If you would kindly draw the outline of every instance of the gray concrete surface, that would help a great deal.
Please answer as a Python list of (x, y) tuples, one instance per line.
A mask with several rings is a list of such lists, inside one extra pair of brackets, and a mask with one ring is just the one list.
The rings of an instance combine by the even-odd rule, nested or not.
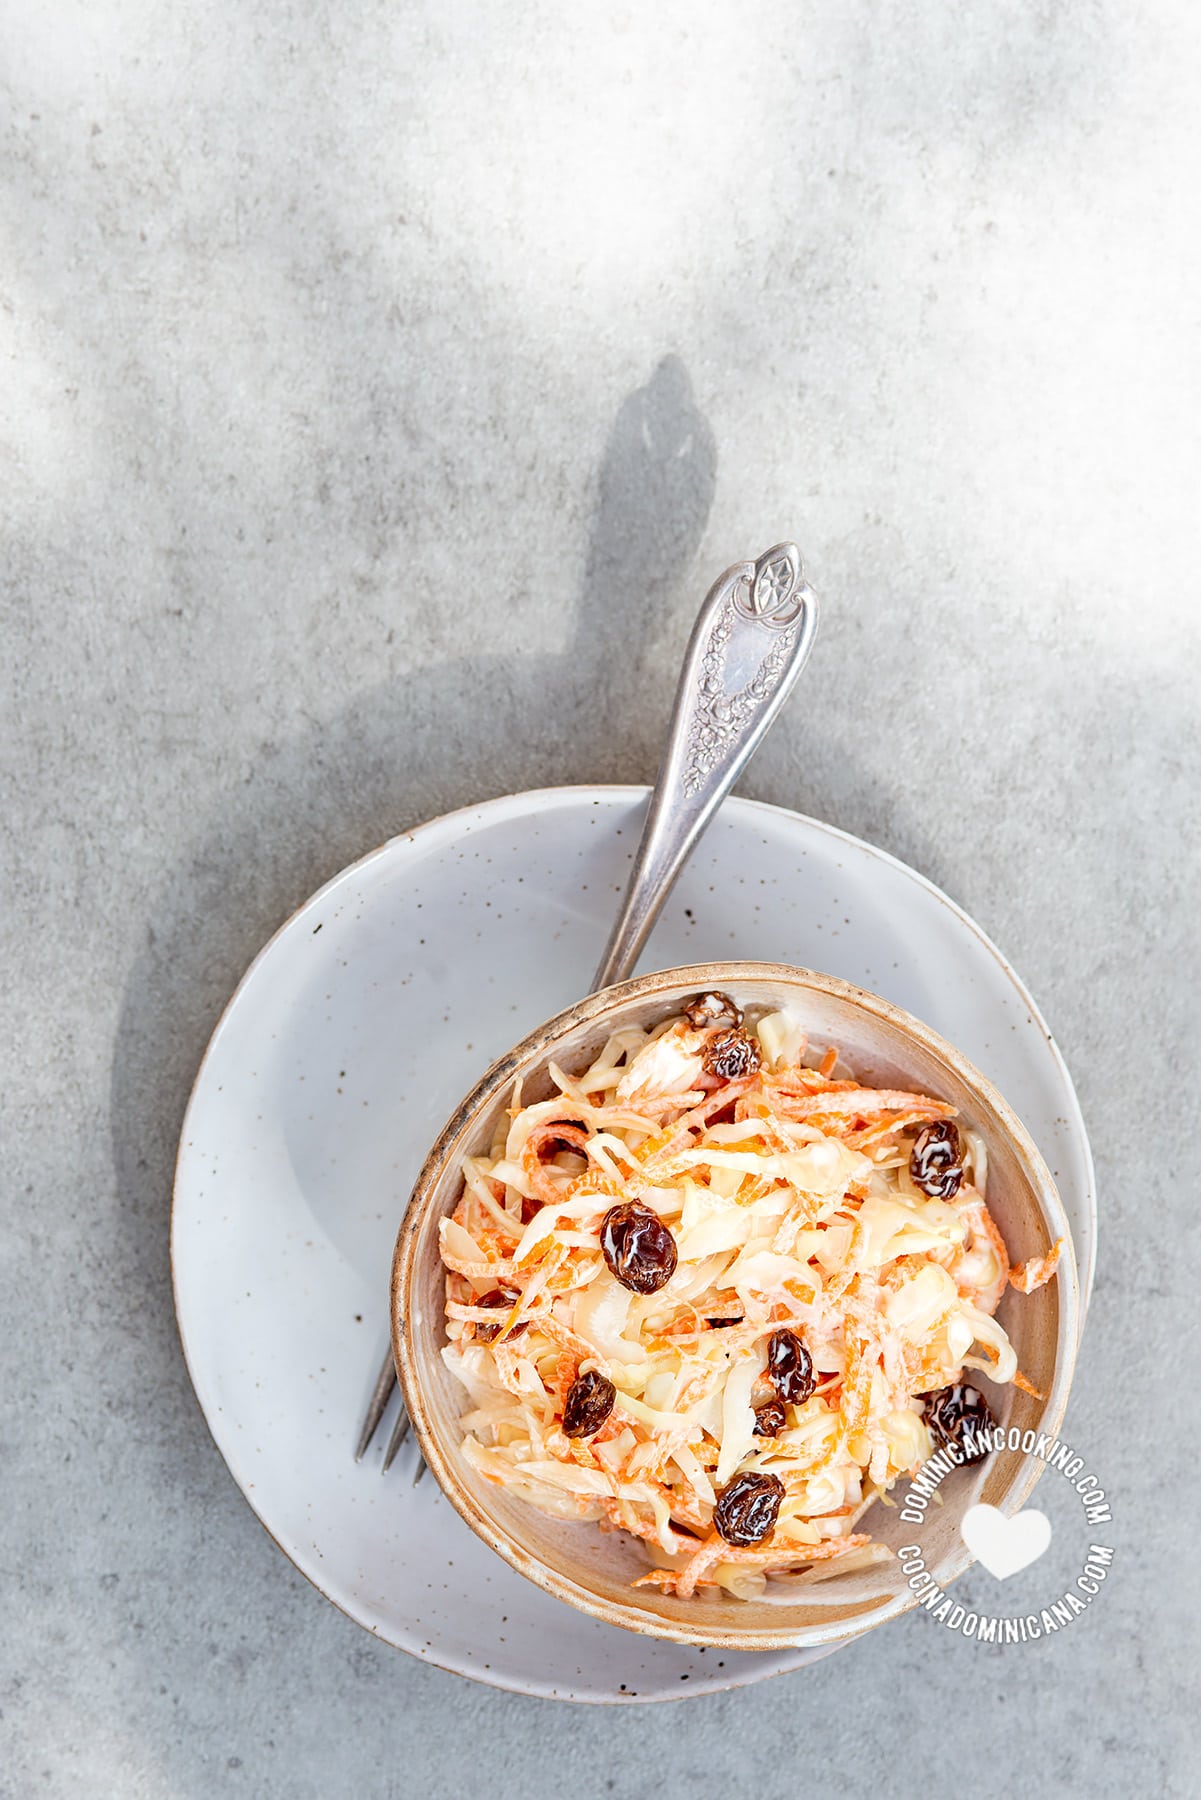
[[(4, 608), (4, 1291), (0, 1345), (0, 1794), (23, 1796), (741, 1794), (1195, 1794), (1199, 1571), (1190, 1521), (1196, 1433), (1196, 1024), (1198, 305), (1197, 165), (1201, 19), (1179, 0), (1132, 10), (1113, 0), (959, 8), (890, 4), (594, 6), (72, 1), (3, 9), (0, 507)], [(1075, 1073), (1100, 1164), (1101, 1271), (1068, 1425), (1113, 1494), (1118, 1562), (1091, 1614), (1047, 1644), (986, 1654), (915, 1615), (815, 1669), (753, 1691), (639, 1713), (574, 1710), (476, 1688), (379, 1646), (310, 1590), (260, 1530), (207, 1437), (173, 1331), (166, 1248), (172, 1152), (193, 1071), (223, 1002), (259, 943), (317, 883), (386, 835), (452, 805), (532, 784), (648, 778), (688, 618), (713, 571), (786, 532), (803, 541), (828, 614), (812, 670), (745, 791), (814, 812), (885, 846), (944, 884), (1005, 947), (1040, 999)]]

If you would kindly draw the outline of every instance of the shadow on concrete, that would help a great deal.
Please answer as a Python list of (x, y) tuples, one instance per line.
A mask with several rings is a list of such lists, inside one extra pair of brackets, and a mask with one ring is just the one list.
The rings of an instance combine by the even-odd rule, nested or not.
[(231, 992), (256, 951), (303, 898), (343, 866), (402, 829), (454, 807), (525, 787), (591, 781), (641, 781), (654, 775), (667, 703), (657, 690), (656, 663), (678, 656), (701, 596), (693, 566), (712, 506), (716, 467), (714, 439), (680, 358), (669, 355), (618, 410), (605, 452), (586, 571), (569, 644), (562, 654), (461, 658), (364, 692), (329, 724), (307, 724), (272, 750), (248, 782), (225, 794), (219, 813), (203, 823), (183, 864), (167, 871), (148, 906), (145, 943), (128, 976), (112, 1059), (110, 1126), (120, 1202), (118, 1243), (112, 1247), (126, 1304), (138, 1309), (145, 1379), (138, 1395), (115, 1399), (157, 1464), (152, 1485), (165, 1507), (185, 1491), (200, 1555), (206, 1506), (228, 1504), (230, 1491), (198, 1425), (174, 1323), (168, 1274), (169, 1211), (174, 1154), (186, 1101), (204, 1047)]

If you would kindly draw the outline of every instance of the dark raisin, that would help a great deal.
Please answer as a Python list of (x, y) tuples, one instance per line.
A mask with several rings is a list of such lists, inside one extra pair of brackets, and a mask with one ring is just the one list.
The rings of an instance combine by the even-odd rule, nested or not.
[(965, 1384), (955, 1384), (923, 1396), (923, 1411), (935, 1438), (942, 1446), (953, 1446), (960, 1449), (967, 1463), (983, 1461), (990, 1451), (975, 1441), (982, 1432), (992, 1432), (995, 1422), (985, 1399), (975, 1387)]
[(676, 1243), (669, 1229), (650, 1208), (635, 1201), (612, 1207), (602, 1222), (600, 1236), (602, 1251), (609, 1270), (624, 1287), (643, 1294), (654, 1293), (666, 1285), (675, 1271), (678, 1258)]
[(728, 1020), (732, 1026), (737, 1027), (743, 1023), (743, 1012), (729, 996), (719, 992), (707, 992), (698, 996), (684, 1008), (684, 1015), (690, 1025), (697, 1030), (704, 1029), (723, 1020)]
[(595, 1370), (577, 1376), (568, 1392), (563, 1414), (563, 1431), (571, 1439), (590, 1436), (598, 1430), (609, 1416), (615, 1403), (616, 1391), (613, 1383)]
[[(519, 1298), (519, 1290), (503, 1284), (474, 1300), (475, 1305), (485, 1308), (511, 1310)], [(474, 1341), (481, 1343), (490, 1343), (498, 1337), (502, 1328), (500, 1324), (495, 1325), (476, 1323), (473, 1332)], [(509, 1340), (526, 1331), (526, 1323), (521, 1321), (514, 1325), (508, 1334)]]
[(707, 1317), (706, 1322), (711, 1329), (720, 1329), (729, 1328), (744, 1323), (744, 1317), (741, 1315), (728, 1317)]
[(725, 1487), (718, 1500), (713, 1516), (714, 1527), (725, 1541), (736, 1546), (748, 1546), (758, 1543), (770, 1534), (775, 1524), (785, 1492), (782, 1481), (774, 1475), (747, 1472), (737, 1476)]
[(703, 1055), (703, 1066), (706, 1073), (724, 1080), (733, 1080), (754, 1072), (760, 1067), (761, 1055), (758, 1044), (738, 1028), (720, 1032), (707, 1043)]
[(939, 1121), (924, 1126), (918, 1133), (911, 1152), (909, 1163), (910, 1176), (916, 1186), (932, 1197), (947, 1201), (958, 1192), (963, 1176), (960, 1135), (952, 1121)]
[(755, 1410), (754, 1436), (774, 1438), (784, 1429), (787, 1419), (785, 1407), (779, 1400), (770, 1400)]
[(816, 1382), (811, 1356), (799, 1336), (791, 1330), (784, 1328), (773, 1332), (768, 1344), (767, 1375), (779, 1398), (789, 1404), (802, 1405), (814, 1393)]

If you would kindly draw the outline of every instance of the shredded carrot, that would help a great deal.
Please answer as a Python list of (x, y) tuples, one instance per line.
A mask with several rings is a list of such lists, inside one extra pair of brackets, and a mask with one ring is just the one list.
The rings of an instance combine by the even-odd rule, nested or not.
[(1061, 1238), (1056, 1240), (1047, 1254), (1042, 1257), (1033, 1257), (1013, 1267), (1009, 1274), (1009, 1281), (1018, 1292), (1028, 1295), (1049, 1282), (1056, 1272), (1065, 1241)]

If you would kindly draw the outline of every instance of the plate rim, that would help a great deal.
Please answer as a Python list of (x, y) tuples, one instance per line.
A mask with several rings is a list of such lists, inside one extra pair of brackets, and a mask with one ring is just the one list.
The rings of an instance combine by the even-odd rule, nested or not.
[[(263, 1517), (230, 1451), (220, 1441), (202, 1393), (181, 1304), (178, 1251), (182, 1184), (190, 1127), (211, 1058), (226, 1032), (236, 1005), (276, 943), (308, 911), (379, 859), (458, 821), (515, 808), (528, 813), (573, 796), (599, 806), (604, 800), (647, 800), (652, 790), (648, 783), (574, 783), (519, 790), (453, 808), (390, 836), (333, 874), (287, 914), (248, 963), (219, 1014), (196, 1069), (181, 1123), (172, 1176), (169, 1246), (173, 1310), (186, 1370), (208, 1433), (243, 1498), (274, 1545), (331, 1605), (382, 1643), (456, 1675), (504, 1691), (576, 1704), (618, 1705), (667, 1703), (751, 1686), (804, 1667), (846, 1645), (821, 1646), (781, 1668), (761, 1671), (740, 1680), (734, 1671), (724, 1681), (686, 1690), (646, 1694), (579, 1695), (499, 1678), (501, 1672), (461, 1666), (391, 1640), (332, 1595), (316, 1576), (298, 1562)], [(837, 826), (777, 803), (735, 794), (723, 801), (807, 828), (881, 860), (921, 886), (969, 928), (1019, 994), (1049, 1048), (1066, 1093), (1070, 1134), (1083, 1156), (1090, 1235), (1087, 1259), (1077, 1258), (1081, 1340), (1092, 1292), (1096, 1263), (1098, 1220), (1095, 1164), (1085, 1120), (1066, 1061), (1033, 996), (994, 941), (965, 910), (932, 880), (888, 851)], [(786, 1655), (786, 1651), (765, 1651), (763, 1656)]]

